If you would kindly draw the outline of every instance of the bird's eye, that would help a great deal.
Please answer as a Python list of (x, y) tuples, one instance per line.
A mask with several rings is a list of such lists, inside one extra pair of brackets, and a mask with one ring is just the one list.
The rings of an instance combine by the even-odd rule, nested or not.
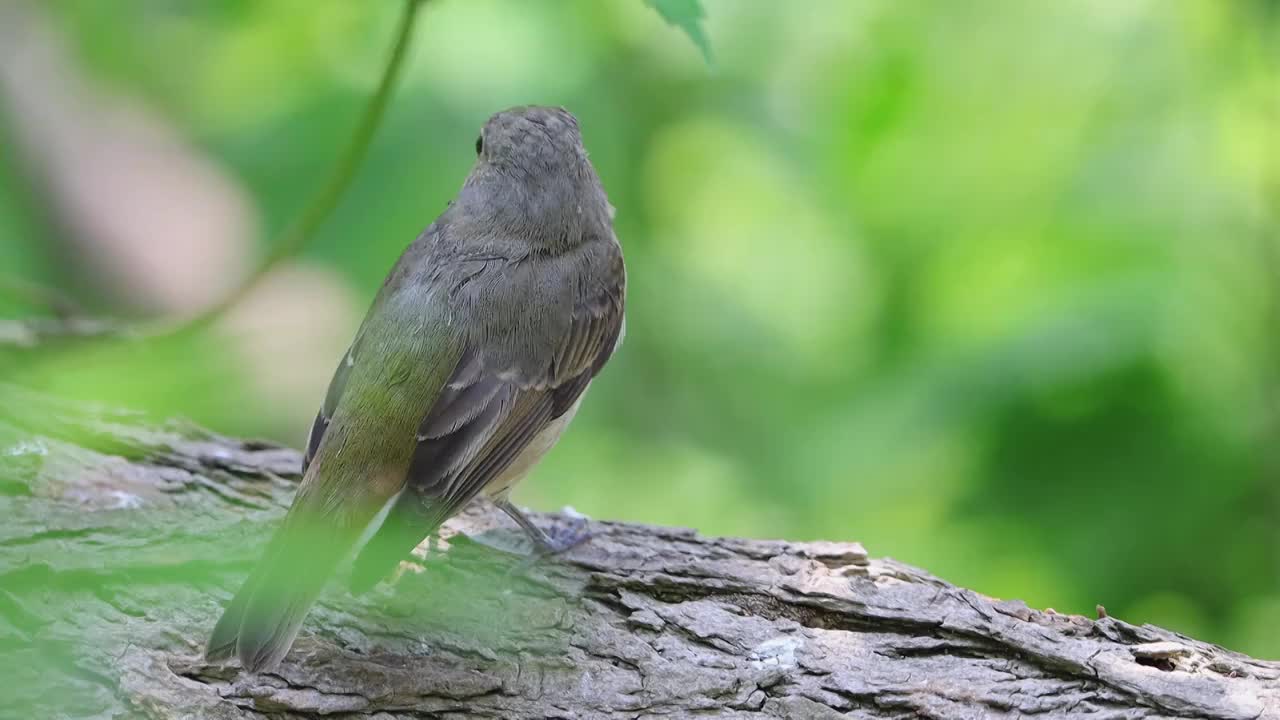
[(481, 154), (483, 149), (483, 136), (478, 136), (476, 140), (475, 147), (477, 156)]

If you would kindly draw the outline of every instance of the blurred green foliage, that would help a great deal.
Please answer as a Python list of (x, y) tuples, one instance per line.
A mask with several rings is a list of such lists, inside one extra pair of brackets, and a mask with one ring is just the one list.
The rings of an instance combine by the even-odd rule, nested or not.
[[(594, 517), (694, 526), (707, 533), (855, 540), (985, 593), (1088, 614), (1098, 602), (1123, 620), (1158, 623), (1255, 654), (1280, 656), (1280, 83), (1277, 2), (1253, 2), (915, 3), (875, 0), (776, 3), (707, 0), (705, 25), (717, 67), (640, 2), (440, 0), (425, 8), (408, 68), (363, 170), (302, 260), (337, 273), (354, 290), (356, 319), (400, 251), (444, 206), (468, 172), (476, 130), (490, 113), (517, 103), (561, 104), (575, 111), (613, 204), (630, 271), (628, 336), (564, 441), (521, 490), (522, 501), (541, 508), (570, 504)], [(325, 0), (61, 1), (47, 8), (97, 86), (146, 103), (230, 173), (253, 201), (264, 245), (295, 216), (342, 146), (381, 69), (398, 4)], [(271, 435), (297, 444), (318, 400), (282, 408), (256, 397), (242, 362), (211, 337), (201, 347), (141, 354), (112, 344), (52, 354), (15, 371), (23, 382), (192, 417), (227, 433)], [(19, 154), (0, 149), (0, 260), (6, 273), (62, 288), (110, 314), (63, 245)], [(8, 297), (0, 312), (22, 316), (40, 311)], [(0, 142), (14, 144), (6, 118)]]

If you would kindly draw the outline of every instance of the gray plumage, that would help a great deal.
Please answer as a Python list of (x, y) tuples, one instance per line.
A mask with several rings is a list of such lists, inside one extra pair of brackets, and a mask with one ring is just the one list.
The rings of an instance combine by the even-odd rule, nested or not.
[(439, 525), (481, 492), (501, 500), (563, 432), (588, 386), (621, 341), (626, 277), (621, 250), (612, 229), (613, 211), (583, 146), (576, 118), (562, 108), (522, 107), (494, 114), (477, 142), (477, 161), (454, 202), (404, 253), (388, 276), (348, 352), (341, 359), (307, 442), (303, 480), (289, 513), (261, 561), (217, 623), (205, 654), (213, 661), (237, 655), (248, 671), (270, 670), (286, 655), (310, 606), (338, 565), (358, 550), (351, 583), (356, 591), (372, 586)]

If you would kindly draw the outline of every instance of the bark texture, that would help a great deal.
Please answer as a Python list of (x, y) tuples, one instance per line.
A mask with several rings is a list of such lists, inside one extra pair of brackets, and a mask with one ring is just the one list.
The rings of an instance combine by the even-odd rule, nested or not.
[(592, 521), (593, 539), (556, 561), (531, 564), (520, 554), (521, 535), (493, 508), (474, 505), (398, 576), (366, 596), (352, 597), (335, 582), (309, 617), (300, 639), (278, 672), (256, 676), (202, 662), (200, 649), (221, 609), (245, 575), (290, 498), (300, 459), (293, 449), (217, 436), (182, 424), (154, 425), (129, 414), (63, 405), (0, 384), (0, 403), (13, 411), (0, 418), (0, 678), (0, 717), (7, 707), (30, 717), (279, 718), (326, 717), (423, 718), (973, 718), (1025, 716), (1111, 718), (1280, 718), (1280, 664), (1252, 659), (1160, 628), (1039, 611), (951, 585), (924, 571), (867, 553), (852, 542), (801, 543), (703, 537), (689, 530)]

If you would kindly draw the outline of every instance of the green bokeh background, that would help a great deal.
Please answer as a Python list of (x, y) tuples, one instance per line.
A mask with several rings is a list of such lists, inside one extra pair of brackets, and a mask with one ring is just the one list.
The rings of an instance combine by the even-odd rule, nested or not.
[[(594, 387), (572, 430), (518, 494), (523, 503), (546, 509), (568, 504), (594, 517), (691, 526), (710, 534), (853, 540), (984, 593), (1087, 614), (1099, 603), (1124, 620), (1157, 623), (1252, 654), (1280, 657), (1280, 49), (1277, 2), (1258, 0), (918, 3), (894, 0), (706, 1), (713, 65), (639, 0), (435, 0), (424, 9), (403, 81), (354, 185), (301, 260), (334, 271), (350, 289), (357, 318), (401, 249), (446, 205), (470, 167), (474, 134), (489, 113), (517, 103), (562, 104), (579, 115), (589, 150), (613, 202), (630, 272), (627, 342)], [(297, 215), (335, 160), (380, 72), (400, 4), (336, 0), (59, 0), (44, 9), (96, 89), (143, 103), (241, 184), (257, 215), (261, 251)], [(200, 350), (141, 356), (93, 347), (20, 369), (17, 381), (187, 417), (229, 434), (267, 435), (297, 445), (320, 397), (282, 407), (255, 396), (248, 368), (211, 337)], [(137, 314), (86, 281), (49, 214), (6, 120), (0, 118), (0, 274), (60, 288), (105, 315)], [(42, 309), (5, 295), (0, 314), (24, 318)]]

